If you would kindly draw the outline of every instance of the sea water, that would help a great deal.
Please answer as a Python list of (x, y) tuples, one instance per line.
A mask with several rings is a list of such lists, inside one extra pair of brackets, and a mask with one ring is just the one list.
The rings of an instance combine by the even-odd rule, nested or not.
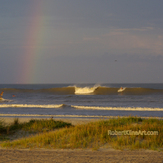
[[(22, 117), (20, 116), (37, 117), (97, 117), (122, 116), (128, 116), (155, 117), (163, 117), (163, 84), (30, 84), (14, 84), (16, 85), (8, 84), (0, 84), (0, 92), (4, 92), (3, 96), (0, 100), (0, 116), (4, 117), (5, 116)], [(127, 87), (124, 91), (119, 93), (118, 91), (120, 87)]]

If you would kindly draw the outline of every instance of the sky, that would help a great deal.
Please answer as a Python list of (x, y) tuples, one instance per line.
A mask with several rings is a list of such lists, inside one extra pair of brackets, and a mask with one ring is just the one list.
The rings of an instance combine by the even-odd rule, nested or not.
[(5, 0), (0, 0), (0, 84), (17, 84), (66, 83), (156, 83), (163, 83), (163, 9), (162, 11), (163, 1), (159, 0), (79, 0)]

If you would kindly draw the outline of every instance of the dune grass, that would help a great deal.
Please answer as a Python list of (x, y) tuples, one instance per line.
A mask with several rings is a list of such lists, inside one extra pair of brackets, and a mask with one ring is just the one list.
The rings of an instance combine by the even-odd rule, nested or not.
[[(39, 133), (38, 135), (10, 142), (11, 141), (7, 141), (1, 144), (2, 147), (23, 148), (40, 148), (61, 149), (71, 149), (80, 148), (84, 149), (86, 148), (95, 149), (95, 150), (107, 144), (111, 145), (113, 148), (120, 149), (128, 148), (129, 149), (142, 149), (163, 150), (163, 120), (153, 119), (142, 119), (138, 117), (129, 117), (127, 118), (122, 118), (106, 120), (101, 120), (97, 122), (93, 122), (86, 124), (69, 127), (69, 126), (59, 130), (48, 132)], [(109, 135), (107, 130), (116, 131), (122, 131), (126, 130), (139, 131), (157, 131), (159, 135), (143, 135)], [(29, 129), (27, 124), (25, 129)], [(43, 128), (47, 128), (43, 124)], [(31, 126), (30, 129), (33, 130)]]
[(0, 141), (3, 141), (8, 140), (6, 136), (2, 134), (5, 133), (6, 131), (5, 123), (1, 120), (0, 121)]
[(13, 122), (9, 125), (6, 125), (1, 119), (0, 122), (0, 133), (1, 139), (2, 141), (4, 136), (5, 138), (9, 135), (11, 135), (17, 132), (18, 131), (23, 130), (30, 133), (38, 133), (50, 131), (60, 128), (72, 126), (70, 123), (68, 123), (60, 121), (56, 121), (51, 118), (52, 119), (42, 119), (36, 120), (38, 119), (33, 119), (28, 122), (20, 123), (18, 118), (15, 118)]
[(4, 123), (1, 119), (0, 122), (0, 133), (5, 131)]

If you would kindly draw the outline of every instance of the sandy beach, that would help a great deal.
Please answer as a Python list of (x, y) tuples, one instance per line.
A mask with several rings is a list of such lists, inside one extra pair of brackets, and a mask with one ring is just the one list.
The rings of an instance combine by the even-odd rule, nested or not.
[(12, 150), (8, 149), (0, 149), (0, 163), (19, 163), (23, 162), (24, 163), (49, 163), (53, 162), (58, 163), (73, 163), (71, 162), (80, 163), (89, 163), (87, 162), (102, 163), (108, 162), (117, 163), (123, 163), (121, 162), (128, 163), (130, 162), (135, 163), (162, 163), (163, 161), (163, 153), (161, 152), (147, 151), (129, 151), (103, 150), (96, 151), (82, 150), (46, 150), (42, 149), (38, 150), (20, 150), (16, 149)]
[[(163, 161), (163, 152), (154, 151), (148, 150), (136, 150), (132, 151), (128, 150), (119, 151), (121, 150), (116, 150), (110, 147), (102, 147), (96, 151), (90, 150), (77, 149), (71, 150), (61, 149), (57, 150), (37, 149), (5, 149), (0, 148), (0, 162), (6, 163), (15, 162), (24, 162), (24, 163), (28, 162), (43, 163), (47, 162), (47, 163), (51, 162), (60, 163), (60, 162), (65, 163), (74, 162), (79, 163), (94, 162), (102, 163), (107, 162), (115, 162), (113, 163), (120, 162), (131, 162), (135, 163), (140, 162), (146, 162), (150, 163), (155, 162), (159, 163), (158, 162), (162, 163)], [(87, 123), (91, 121), (96, 121), (99, 119), (84, 119), (66, 118), (68, 119), (60, 118), (53, 119), (57, 120), (61, 120), (63, 121), (72, 123), (74, 125)], [(1, 119), (6, 123), (12, 123), (14, 119), (15, 118), (5, 117), (1, 118), (0, 119)], [(32, 118), (19, 118), (20, 123), (21, 122), (26, 122), (30, 120)]]
[[(56, 117), (52, 118), (57, 121), (61, 120), (62, 121), (70, 123), (73, 125), (83, 124), (96, 121), (98, 121), (101, 119), (95, 119), (91, 118), (93, 119), (85, 118), (54, 118)], [(51, 119), (49, 118), (39, 118), (35, 117), (31, 118), (27, 117), (19, 117), (18, 120), (19, 118), (19, 122), (21, 122), (21, 123), (30, 121), (32, 119)], [(0, 117), (1, 120), (7, 124), (11, 124), (14, 120), (16, 118), (12, 117)]]

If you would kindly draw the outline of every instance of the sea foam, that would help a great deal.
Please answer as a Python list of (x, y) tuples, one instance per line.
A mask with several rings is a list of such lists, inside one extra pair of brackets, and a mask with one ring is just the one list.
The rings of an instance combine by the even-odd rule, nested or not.
[(0, 108), (7, 108), (11, 107), (26, 108), (59, 108), (64, 106), (64, 104), (52, 105), (40, 105), (26, 104), (2, 104), (1, 106), (0, 104)]
[(92, 87), (80, 87), (74, 86), (75, 88), (75, 94), (78, 95), (83, 95), (90, 94), (94, 93), (94, 92), (99, 86), (100, 85), (96, 86), (96, 85)]
[(130, 111), (163, 111), (163, 108), (151, 108), (137, 107), (105, 107), (91, 106), (83, 106), (71, 105), (71, 107), (73, 107), (77, 109), (81, 109), (92, 110), (115, 110)]

